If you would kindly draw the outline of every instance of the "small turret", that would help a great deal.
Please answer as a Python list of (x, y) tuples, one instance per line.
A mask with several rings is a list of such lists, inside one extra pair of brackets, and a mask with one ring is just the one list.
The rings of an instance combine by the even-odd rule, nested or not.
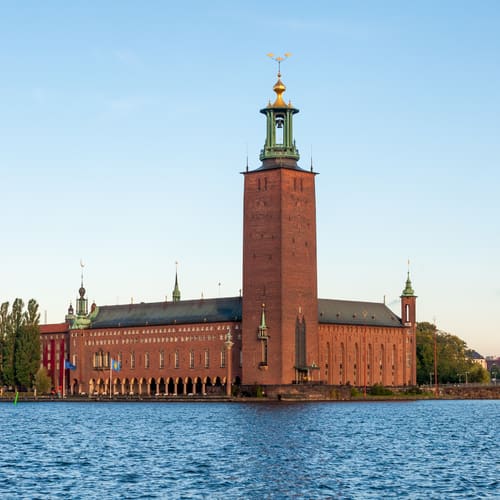
[(416, 296), (411, 282), (409, 270), (408, 269), (406, 284), (401, 296), (401, 315), (404, 326), (415, 326), (416, 322)]
[(65, 321), (69, 323), (71, 323), (74, 321), (75, 317), (74, 313), (74, 309), (71, 302), (70, 303), (67, 313), (65, 317)]
[[(83, 270), (84, 266), (82, 261), (80, 261), (81, 271), (81, 284), (78, 292), (79, 296), (76, 301), (76, 315), (73, 316), (71, 320), (71, 329), (80, 329), (89, 328), (91, 321), (88, 316), (88, 301), (85, 296), (86, 292), (83, 282)], [(70, 304), (70, 309), (73, 310), (72, 306)]]
[(412, 284), (410, 278), (410, 274), (408, 270), (406, 284), (405, 288), (402, 293), (402, 296), (414, 296), (414, 291), (412, 287)]
[(265, 304), (262, 304), (261, 317), (260, 326), (259, 324), (258, 331), (258, 338), (261, 339), (266, 339), (268, 338), (267, 333), (267, 328), (265, 316)]

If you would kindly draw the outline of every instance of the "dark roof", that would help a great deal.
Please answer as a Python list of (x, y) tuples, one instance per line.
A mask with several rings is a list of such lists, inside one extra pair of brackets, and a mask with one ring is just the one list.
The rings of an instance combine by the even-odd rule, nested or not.
[[(242, 321), (242, 297), (230, 297), (225, 298), (190, 300), (175, 302), (142, 303), (138, 304), (106, 306), (99, 307), (96, 316), (92, 321), (92, 328), (104, 328), (158, 325), (183, 324), (224, 321)], [(319, 299), (319, 323), (326, 324), (368, 325), (377, 326), (402, 327), (401, 320), (385, 304), (331, 299)]]
[(97, 315), (92, 321), (92, 328), (103, 328), (158, 325), (181, 324), (226, 321), (240, 321), (242, 316), (241, 297), (192, 300), (173, 302), (144, 303), (125, 305), (103, 306), (98, 308)]
[(46, 324), (40, 325), (40, 333), (43, 334), (47, 334), (66, 333), (69, 329), (69, 323), (58, 323), (56, 324)]
[(319, 299), (319, 323), (375, 326), (402, 327), (401, 319), (383, 303), (353, 301), (330, 299)]

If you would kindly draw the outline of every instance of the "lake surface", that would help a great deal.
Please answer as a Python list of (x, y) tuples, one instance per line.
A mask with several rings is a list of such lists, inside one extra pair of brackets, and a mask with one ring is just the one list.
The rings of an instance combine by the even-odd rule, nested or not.
[(59, 498), (252, 498), (500, 498), (500, 440), (499, 429), (500, 401), (418, 401), (414, 402), (273, 404), (261, 403), (38, 403), (0, 404), (2, 432), (0, 436), (0, 497), (40, 499)]

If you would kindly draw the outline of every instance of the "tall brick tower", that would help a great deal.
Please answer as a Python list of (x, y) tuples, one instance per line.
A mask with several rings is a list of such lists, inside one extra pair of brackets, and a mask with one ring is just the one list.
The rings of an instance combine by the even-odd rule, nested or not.
[(404, 384), (411, 385), (416, 385), (416, 329), (417, 325), (416, 318), (416, 301), (417, 297), (414, 292), (410, 278), (410, 273), (408, 269), (406, 284), (401, 296), (401, 317), (405, 330), (404, 350), (403, 369), (403, 376)]
[(247, 385), (256, 384), (264, 385), (300, 383), (317, 379), (319, 370), (317, 274), (316, 239), (315, 173), (297, 166), (299, 155), (293, 136), (293, 117), (299, 110), (283, 100), (285, 88), (278, 70), (278, 79), (273, 89), (276, 94), (275, 102), (260, 110), (267, 119), (265, 144), (260, 155), (261, 167), (244, 173), (243, 283), (242, 358), (242, 382)]

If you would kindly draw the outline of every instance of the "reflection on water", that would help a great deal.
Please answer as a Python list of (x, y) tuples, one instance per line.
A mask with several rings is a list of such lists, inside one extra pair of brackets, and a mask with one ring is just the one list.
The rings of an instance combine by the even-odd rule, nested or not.
[(498, 418), (500, 401), (422, 401), (421, 402), (269, 404), (199, 403), (29, 403), (0, 405), (3, 432), (0, 437), (0, 490), (2, 498), (360, 498), (498, 498), (500, 469)]

